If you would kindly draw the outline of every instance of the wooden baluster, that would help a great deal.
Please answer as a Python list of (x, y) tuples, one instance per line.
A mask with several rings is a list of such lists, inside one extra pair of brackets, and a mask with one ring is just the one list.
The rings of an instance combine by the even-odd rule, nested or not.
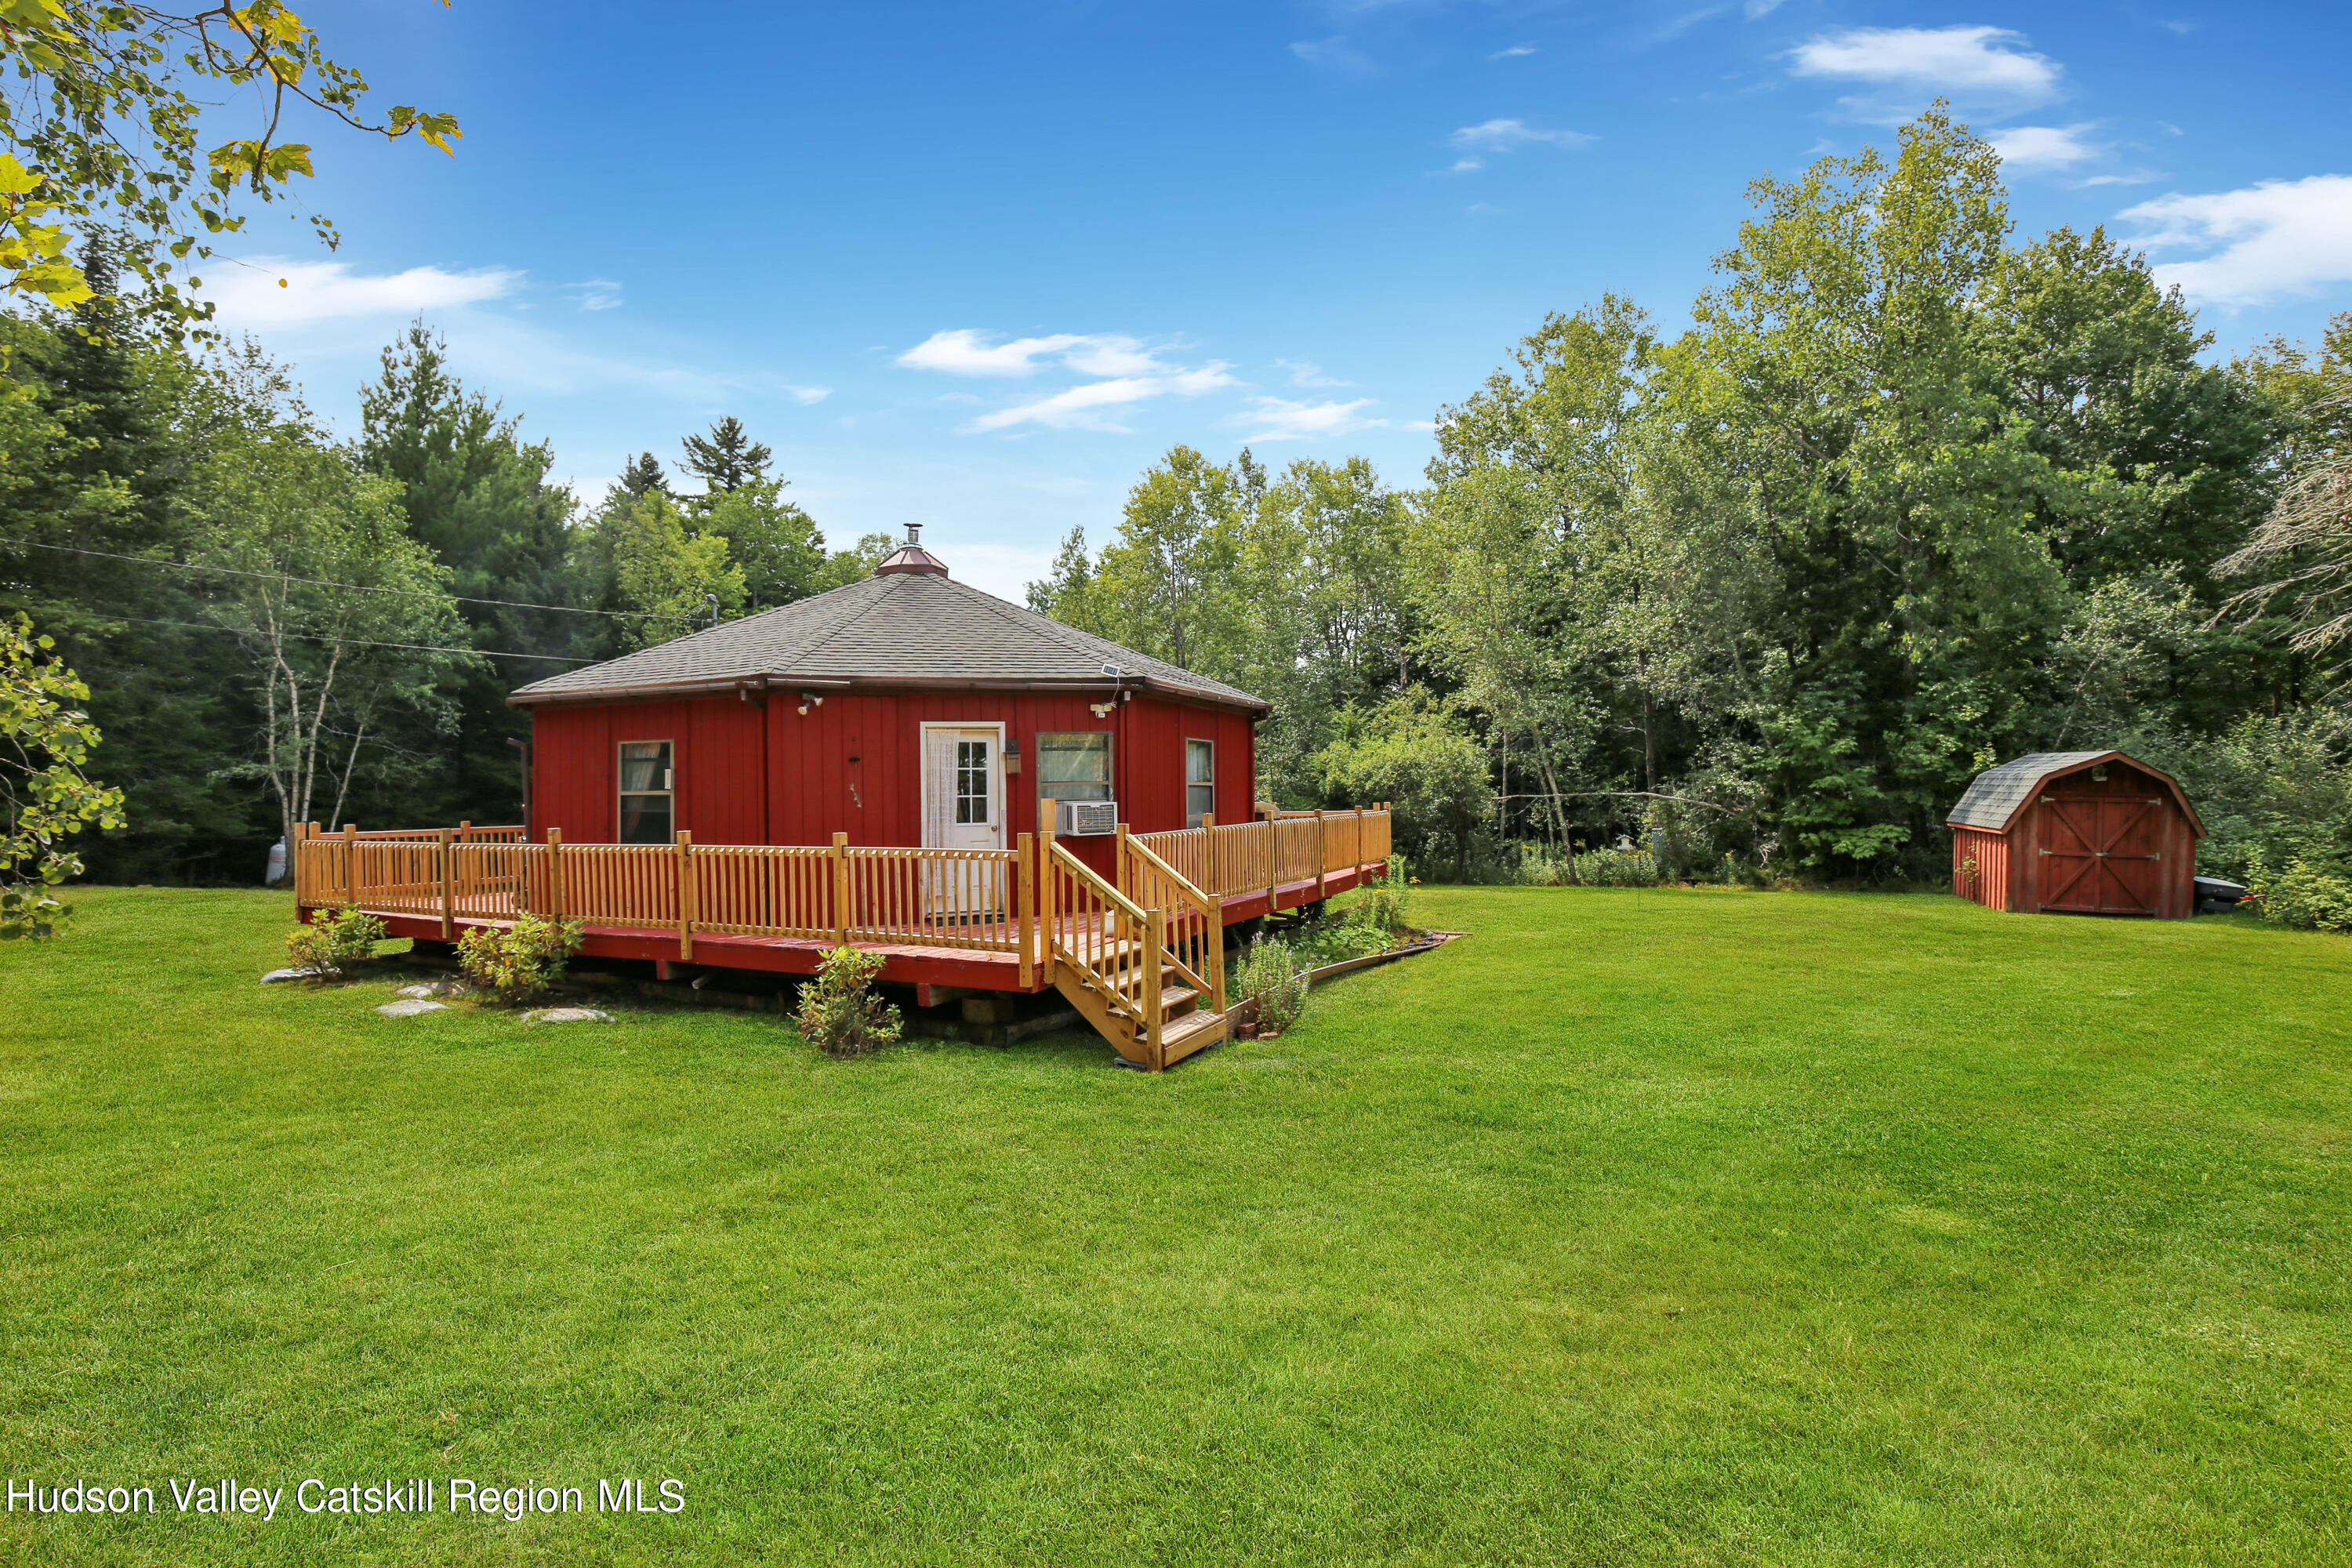
[(1056, 892), (1057, 876), (1053, 858), (1055, 834), (1049, 820), (1041, 826), (1036, 839), (1035, 859), (1042, 888), (1042, 897), (1038, 911), (1039, 959), (1042, 968), (1041, 982), (1047, 986), (1055, 984), (1057, 972), (1055, 947), (1056, 930)]
[(850, 924), (849, 918), (850, 876), (847, 851), (847, 836), (845, 832), (836, 832), (833, 837), (831, 853), (834, 908), (834, 942), (836, 946), (846, 944)]
[(446, 942), (455, 940), (454, 899), (454, 857), (452, 851), (453, 833), (446, 828), (436, 833), (436, 858), (439, 868), (441, 939)]
[(1144, 1012), (1150, 1068), (1154, 1073), (1164, 1069), (1163, 1057), (1161, 993), (1163, 988), (1161, 953), (1165, 935), (1164, 914), (1155, 907), (1147, 912), (1142, 976), (1144, 994)]
[(677, 922), (681, 960), (691, 961), (694, 955), (693, 929), (697, 903), (691, 848), (691, 834), (681, 830), (676, 834), (675, 851), (677, 884)]
[(560, 923), (565, 919), (566, 911), (562, 851), (562, 838), (561, 827), (550, 827), (547, 837), (551, 914)]

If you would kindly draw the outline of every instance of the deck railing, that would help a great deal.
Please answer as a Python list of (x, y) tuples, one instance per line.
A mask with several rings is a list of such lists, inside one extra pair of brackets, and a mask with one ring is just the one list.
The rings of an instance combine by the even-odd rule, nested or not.
[[(1140, 1014), (1158, 1004), (1124, 968), (1122, 942), (1155, 946), (1156, 962), (1223, 1007), (1223, 901), (1312, 884), (1318, 898), (1331, 876), (1388, 858), (1391, 813), (1379, 809), (1297, 814), (1265, 820), (1144, 835), (1119, 833), (1110, 901), (1056, 863), (1066, 845), (1038, 854), (1026, 834), (1009, 850), (855, 847), (840, 834), (830, 846), (700, 846), (682, 832), (672, 844), (646, 846), (524, 841), (520, 826), (321, 834), (314, 824), (297, 831), (296, 901), (305, 907), (341, 906), (437, 920), (447, 941), (460, 925), (541, 914), (609, 929), (676, 933), (681, 958), (692, 958), (697, 934), (727, 934), (1016, 953), (1024, 987), (1052, 944), (1066, 942), (1072, 957), (1111, 963), (1110, 986)], [(1042, 881), (1054, 881), (1076, 904), (1043, 904), (1044, 927), (1062, 933), (1040, 940)], [(1135, 921), (1157, 915), (1159, 942)]]

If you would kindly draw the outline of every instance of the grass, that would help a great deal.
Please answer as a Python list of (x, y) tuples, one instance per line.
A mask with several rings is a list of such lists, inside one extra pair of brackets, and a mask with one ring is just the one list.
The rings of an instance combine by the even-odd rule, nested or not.
[[(1057, 1035), (1003, 1051), (940, 1044), (834, 1063), (757, 1016), (634, 1012), (613, 1026), (529, 1027), (490, 1012), (380, 1020), (389, 987), (257, 988), (289, 911), (267, 894), (95, 889), (67, 944), (0, 953), (0, 1476), (152, 1485), (157, 1518), (0, 1517), (0, 1563), (2311, 1563), (2351, 1557), (2352, 943), (2230, 919), (2159, 924), (1999, 915), (1945, 897), (1423, 889), (1413, 918), (1473, 938), (1318, 990), (1305, 1021), (1270, 1046), (1229, 1045), (1159, 1079), (1111, 1070), (1099, 1041)], [(294, 1483), (394, 1477), (561, 1481), (679, 1478), (683, 1514), (351, 1520), (294, 1511)], [(165, 1479), (224, 1474), (289, 1488), (275, 1522), (175, 1514)]]

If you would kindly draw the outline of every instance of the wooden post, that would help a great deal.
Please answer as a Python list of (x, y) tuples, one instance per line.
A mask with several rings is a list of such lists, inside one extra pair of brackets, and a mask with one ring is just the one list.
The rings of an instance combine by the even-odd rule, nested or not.
[(1354, 839), (1355, 881), (1357, 886), (1361, 887), (1364, 880), (1364, 826), (1365, 812), (1363, 808), (1355, 808)]
[(837, 832), (833, 836), (832, 849), (835, 926), (834, 940), (836, 946), (845, 945), (848, 942), (850, 882), (846, 850), (848, 835), (845, 832)]
[(1165, 938), (1165, 915), (1157, 908), (1147, 910), (1144, 972), (1145, 1016), (1150, 1069), (1155, 1073), (1164, 1069), (1161, 993), (1163, 988), (1161, 954)]
[(680, 960), (692, 961), (694, 954), (692, 927), (696, 913), (695, 886), (692, 869), (690, 832), (681, 830), (676, 834), (676, 855), (677, 883), (677, 924)]
[(1036, 859), (1042, 891), (1039, 906), (1040, 958), (1042, 966), (1042, 984), (1050, 986), (1055, 984), (1057, 970), (1055, 942), (1057, 929), (1056, 899), (1057, 876), (1053, 860), (1055, 832), (1049, 824), (1041, 827), (1037, 840)]
[(1130, 898), (1134, 896), (1128, 852), (1129, 825), (1123, 822), (1117, 825), (1114, 875), (1113, 881), (1119, 892)]
[(356, 825), (345, 824), (341, 834), (340, 903), (345, 906), (356, 905), (355, 868)]
[(450, 829), (440, 829), (436, 834), (441, 886), (441, 940), (446, 942), (455, 940), (454, 902), (454, 857), (451, 849), (453, 835)]
[(562, 879), (562, 837), (561, 827), (550, 827), (547, 838), (551, 916), (559, 922), (564, 921), (566, 909)]
[(1325, 810), (1318, 808), (1314, 815), (1316, 839), (1316, 896), (1318, 901), (1327, 897), (1327, 879), (1328, 842)]
[(1016, 836), (1016, 939), (1019, 944), (1019, 984), (1024, 991), (1032, 985), (1034, 967), (1033, 947), (1034, 934), (1032, 838), (1027, 833)]

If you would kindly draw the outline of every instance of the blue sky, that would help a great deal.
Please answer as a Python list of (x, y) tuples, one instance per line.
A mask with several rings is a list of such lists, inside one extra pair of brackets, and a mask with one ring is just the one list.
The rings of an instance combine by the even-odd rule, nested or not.
[(1744, 212), (1747, 182), (1875, 140), (1940, 91), (2005, 151), (2020, 230), (2101, 223), (2148, 243), (2229, 353), (2275, 332), (2307, 338), (2352, 301), (2352, 133), (2339, 73), (2352, 52), (2352, 8), (2336, 5), (1989, 5), (1381, 3), (713, 5), (669, 10), (592, 4), (345, 0), (305, 12), (394, 100), (454, 110), (467, 130), (457, 158), (319, 132), (319, 197), (345, 237), (331, 257), (277, 216), (257, 217), (234, 265), (207, 270), (225, 316), (294, 363), (315, 406), (347, 430), (379, 347), (417, 313), (446, 332), (462, 374), (502, 400), (589, 500), (640, 448), (675, 465), (678, 436), (731, 412), (774, 447), (794, 494), (837, 541), (915, 520), (961, 577), (1013, 596), (1075, 522), (1102, 541), (1133, 478), (1174, 442), (1282, 460), (1365, 454), (1396, 483), (1416, 482), (1437, 405), (1465, 396), (1543, 316), (1620, 290), (1676, 327)]

